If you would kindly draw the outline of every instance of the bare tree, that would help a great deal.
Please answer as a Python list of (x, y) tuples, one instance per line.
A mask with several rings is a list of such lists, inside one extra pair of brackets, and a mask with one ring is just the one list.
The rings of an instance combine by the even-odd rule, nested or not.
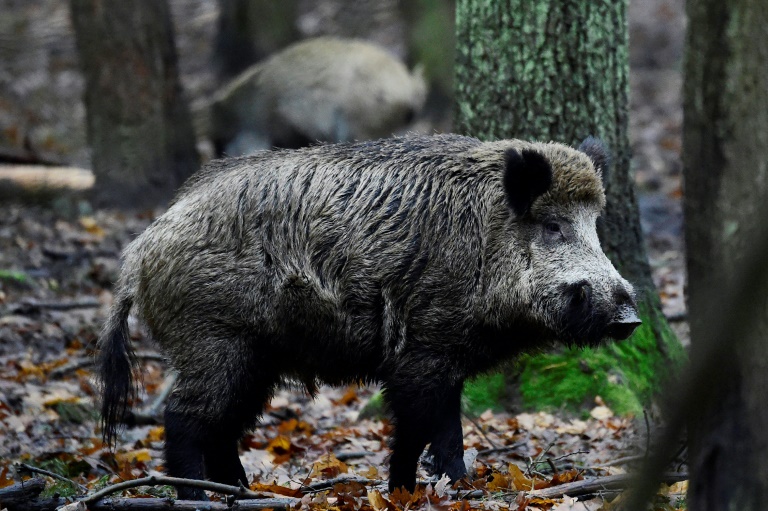
[(82, 68), (86, 79), (87, 132), (92, 151), (93, 170), (96, 176), (95, 197), (97, 203), (118, 206), (152, 206), (167, 200), (181, 183), (198, 168), (199, 162), (189, 110), (183, 97), (178, 75), (173, 29), (168, 5), (165, 0), (146, 2), (135, 0), (71, 0), (70, 6)]
[(216, 41), (215, 63), (222, 78), (233, 77), (253, 64), (278, 51), (298, 39), (299, 35), (296, 24), (297, 12), (297, 0), (219, 0), (220, 11)]
[[(692, 366), (711, 368), (706, 372), (699, 370), (697, 384), (700, 393), (708, 397), (689, 423), (692, 481), (689, 491), (689, 508), (703, 511), (724, 509), (763, 510), (768, 494), (768, 401), (765, 394), (768, 387), (768, 273), (765, 269), (765, 252), (760, 255), (756, 249), (766, 247), (768, 188), (768, 108), (764, 99), (768, 86), (768, 38), (764, 35), (768, 20), (768, 6), (763, 0), (737, 0), (730, 2), (711, 0), (689, 0), (686, 7), (689, 19), (684, 91), (684, 155), (687, 262), (689, 275), (688, 295), (691, 324)], [(723, 318), (723, 312), (739, 318), (722, 338), (712, 338), (713, 318)], [(727, 299), (728, 291), (738, 292), (733, 300)], [(739, 290), (732, 289), (736, 281), (742, 283)]]

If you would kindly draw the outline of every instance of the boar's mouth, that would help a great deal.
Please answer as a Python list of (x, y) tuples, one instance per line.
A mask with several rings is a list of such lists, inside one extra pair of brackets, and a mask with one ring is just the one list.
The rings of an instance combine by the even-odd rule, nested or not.
[(559, 338), (567, 344), (581, 347), (598, 346), (606, 339), (623, 340), (628, 338), (641, 323), (634, 300), (625, 291), (615, 292), (614, 303), (606, 304), (596, 304), (589, 284), (585, 280), (568, 286), (566, 292), (570, 299), (569, 305), (562, 313), (559, 323)]

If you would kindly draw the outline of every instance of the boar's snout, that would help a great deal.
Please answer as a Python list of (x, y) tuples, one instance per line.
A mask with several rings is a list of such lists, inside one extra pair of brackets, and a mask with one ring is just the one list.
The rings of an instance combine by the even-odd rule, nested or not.
[(565, 336), (574, 340), (577, 344), (588, 345), (594, 345), (607, 337), (617, 340), (623, 340), (629, 337), (641, 323), (635, 301), (628, 290), (621, 285), (617, 286), (613, 292), (605, 293), (595, 289), (586, 279), (566, 285), (564, 290), (568, 305), (565, 311)]
[(620, 288), (615, 292), (614, 299), (616, 306), (613, 316), (607, 326), (606, 333), (607, 336), (617, 340), (622, 340), (627, 339), (642, 322), (639, 318), (637, 308), (635, 302), (626, 290)]

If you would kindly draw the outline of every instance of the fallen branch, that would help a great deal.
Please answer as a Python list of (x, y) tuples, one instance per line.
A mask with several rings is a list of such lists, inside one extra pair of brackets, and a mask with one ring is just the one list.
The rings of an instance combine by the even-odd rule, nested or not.
[[(632, 474), (619, 474), (593, 479), (573, 482), (542, 489), (524, 492), (526, 496), (554, 499), (566, 495), (573, 497), (596, 493), (605, 490), (617, 490), (626, 489), (636, 482), (636, 475)], [(667, 483), (672, 483), (687, 480), (690, 476), (686, 473), (664, 473), (661, 478), (661, 482)]]
[(42, 302), (31, 300), (23, 301), (8, 308), (10, 312), (16, 314), (31, 314), (46, 310), (65, 311), (77, 309), (97, 308), (101, 305), (99, 301), (95, 299), (84, 299), (80, 300), (55, 302)]
[[(75, 370), (92, 366), (95, 362), (95, 357), (80, 357), (72, 360), (62, 365), (57, 367), (50, 371), (49, 376), (54, 378), (61, 377), (66, 374)], [(134, 354), (137, 359), (162, 362), (166, 362), (166, 358), (159, 353), (151, 351), (139, 351)]]
[(369, 456), (376, 454), (371, 451), (344, 451), (342, 452), (334, 452), (334, 456), (340, 461), (346, 461), (346, 460), (363, 458)]
[(507, 452), (515, 450), (518, 448), (523, 446), (527, 442), (521, 442), (508, 446), (499, 447), (480, 450), (478, 452), (478, 456), (481, 456), (491, 454)]
[(21, 470), (33, 473), (37, 473), (43, 475), (68, 483), (75, 487), (79, 489), (82, 494), (86, 494), (88, 490), (85, 486), (79, 484), (59, 474), (23, 463), (18, 463), (17, 465)]
[(499, 446), (491, 440), (482, 428), (480, 424), (470, 416), (466, 414), (462, 413), (465, 419), (469, 421), (474, 427), (490, 446), (493, 450), (499, 448)]
[[(140, 486), (145, 486), (168, 485), (189, 487), (212, 491), (241, 498), (258, 499), (264, 496), (263, 494), (252, 491), (244, 487), (239, 487), (217, 483), (209, 481), (197, 480), (164, 476), (150, 476), (148, 477), (126, 481), (108, 486), (82, 500), (85, 504), (89, 505), (103, 498), (107, 495), (120, 491)], [(296, 501), (300, 499), (292, 499)]]
[[(273, 498), (242, 500), (236, 501), (230, 505), (226, 502), (177, 500), (164, 498), (106, 498), (98, 502), (85, 505), (76, 501), (70, 504), (71, 507), (63, 509), (80, 509), (92, 511), (241, 511), (268, 509), (288, 509), (295, 506), (298, 502), (291, 502), (289, 498)], [(8, 511), (56, 511), (68, 503), (63, 498), (35, 500), (8, 505)]]
[(335, 485), (341, 483), (353, 483), (351, 482), (362, 484), (368, 486), (377, 486), (386, 482), (382, 480), (370, 479), (358, 476), (339, 476), (339, 477), (317, 482), (308, 485), (304, 485), (299, 489), (303, 493), (313, 493), (332, 488)]
[(43, 247), (41, 250), (42, 254), (47, 257), (54, 260), (64, 260), (70, 262), (78, 262), (82, 260), (102, 257), (103, 258), (119, 258), (121, 253), (111, 250), (88, 250), (66, 251)]
[(0, 510), (6, 507), (10, 508), (21, 503), (27, 502), (34, 499), (42, 492), (45, 487), (45, 480), (41, 478), (33, 478), (4, 488), (0, 488)]
[(598, 464), (591, 468), (603, 468), (612, 466), (629, 464), (637, 461), (641, 461), (647, 458), (647, 455), (644, 454), (640, 455), (635, 455), (627, 456), (607, 461), (608, 462)]
[(204, 511), (243, 511), (267, 509), (285, 509), (290, 508), (298, 504), (301, 499), (283, 498), (272, 498), (240, 500), (230, 504), (225, 502), (176, 500), (155, 498), (144, 499), (128, 498), (105, 499), (95, 504), (88, 504), (88, 511), (130, 511), (134, 510), (147, 511), (193, 511), (197, 510)]

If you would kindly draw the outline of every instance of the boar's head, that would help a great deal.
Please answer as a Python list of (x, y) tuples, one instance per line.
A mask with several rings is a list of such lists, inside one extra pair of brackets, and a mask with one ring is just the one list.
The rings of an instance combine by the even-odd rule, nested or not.
[(602, 142), (590, 137), (582, 143), (578, 151), (559, 144), (528, 144), (510, 147), (505, 150), (503, 183), (510, 215), (504, 219), (506, 234), (495, 245), (498, 251), (491, 260), (497, 295), (496, 309), (501, 324), (506, 321), (500, 317), (510, 313), (515, 320), (534, 324), (548, 337), (580, 346), (595, 345), (605, 338), (627, 339), (640, 323), (632, 285), (619, 274), (601, 248), (597, 233), (596, 223), (605, 205), (605, 195), (601, 178), (609, 159)]

